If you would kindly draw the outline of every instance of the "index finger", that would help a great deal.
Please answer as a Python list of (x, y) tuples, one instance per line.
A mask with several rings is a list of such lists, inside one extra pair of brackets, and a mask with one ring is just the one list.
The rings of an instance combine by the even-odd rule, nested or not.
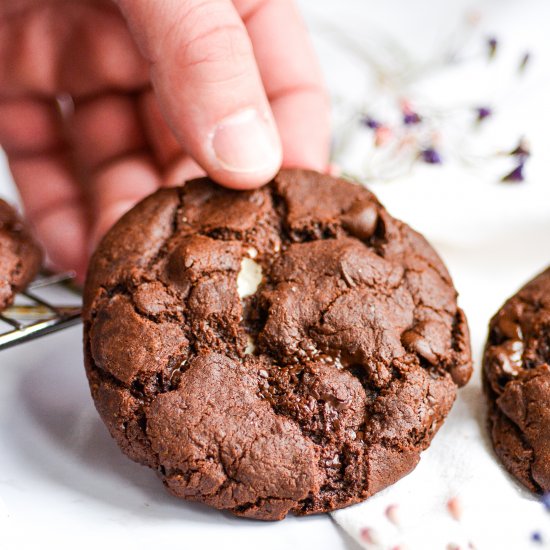
[(283, 165), (315, 169), (324, 172), (328, 163), (330, 134), (330, 112), (328, 96), (316, 56), (305, 25), (293, 0), (234, 0), (234, 4), (245, 24), (252, 43), (260, 74), (277, 123), (283, 146)]

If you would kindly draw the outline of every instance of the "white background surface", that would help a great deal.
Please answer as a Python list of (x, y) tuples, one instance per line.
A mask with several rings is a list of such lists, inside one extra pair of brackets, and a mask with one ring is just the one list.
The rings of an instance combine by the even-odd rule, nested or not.
[[(332, 26), (360, 43), (368, 52), (385, 60), (379, 37), (390, 35), (400, 41), (416, 62), (431, 63), (472, 5), (483, 14), (476, 37), (464, 47), (472, 49), (488, 34), (499, 36), (499, 58), (490, 66), (476, 58), (464, 64), (433, 71), (429, 76), (408, 83), (399, 92), (418, 99), (421, 104), (443, 109), (462, 104), (491, 104), (496, 112), (483, 131), (450, 138), (442, 146), (448, 161), (441, 167), (420, 165), (405, 177), (372, 186), (388, 209), (427, 235), (448, 264), (470, 323), (476, 368), (472, 381), (461, 393), (449, 419), (414, 474), (366, 503), (333, 516), (357, 538), (363, 525), (380, 530), (380, 544), (366, 547), (388, 548), (423, 534), (425, 542), (412, 548), (438, 549), (473, 532), (478, 548), (496, 548), (497, 533), (504, 529), (505, 537), (498, 540), (498, 548), (536, 548), (528, 540), (534, 529), (550, 538), (550, 516), (499, 468), (485, 439), (478, 364), (489, 318), (507, 297), (550, 262), (550, 110), (548, 100), (550, 85), (550, 3), (544, 0), (502, 0), (439, 2), (432, 0), (301, 0), (334, 99), (337, 128), (355, 108), (378, 107), (381, 93), (372, 78), (372, 71), (347, 50)], [(123, 458), (93, 409), (82, 366), (79, 327), (19, 348), (2, 352), (0, 359), (0, 548), (86, 548), (94, 546), (130, 548), (306, 548), (327, 549), (354, 548), (355, 543), (343, 537), (329, 517), (291, 518), (276, 524), (239, 520), (195, 504), (183, 503), (167, 495), (153, 473)], [(504, 186), (496, 181), (511, 166), (508, 158), (492, 160), (470, 170), (455, 159), (457, 149), (489, 156), (491, 151), (510, 150), (523, 133), (529, 138), (533, 151), (524, 185)], [(397, 533), (384, 523), (383, 510), (387, 503), (398, 502), (416, 523)], [(358, 135), (352, 152), (338, 159), (345, 169), (358, 170), (367, 154), (369, 136)], [(458, 493), (464, 501), (466, 527), (449, 523), (444, 511), (445, 499)], [(521, 83), (510, 74), (510, 68), (525, 48), (533, 52), (533, 62)], [(0, 168), (0, 195), (12, 194), (6, 169)], [(454, 127), (443, 132), (453, 136), (463, 131)], [(487, 543), (494, 531), (495, 546)]]

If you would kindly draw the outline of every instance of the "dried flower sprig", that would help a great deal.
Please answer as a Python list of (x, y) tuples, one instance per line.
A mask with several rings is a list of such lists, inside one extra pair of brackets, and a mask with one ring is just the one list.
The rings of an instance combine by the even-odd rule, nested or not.
[(518, 69), (520, 73), (523, 73), (526, 69), (531, 59), (531, 54), (528, 50), (522, 55), (521, 60)]
[(507, 183), (517, 183), (525, 181), (524, 171), (525, 165), (531, 154), (528, 142), (522, 137), (519, 141), (517, 146), (508, 153), (508, 155), (515, 158), (517, 163), (513, 170), (502, 177), (501, 181)]
[(360, 120), (361, 124), (370, 129), (374, 129), (374, 130), (380, 127), (381, 123), (368, 115), (364, 115)]
[(477, 122), (481, 122), (488, 118), (492, 116), (493, 112), (491, 108), (487, 106), (480, 106), (475, 109), (476, 113), (476, 118)]
[(524, 170), (524, 162), (520, 162), (514, 169), (501, 178), (501, 181), (505, 183), (519, 183), (524, 181), (525, 177), (523, 172)]
[(403, 124), (407, 125), (411, 125), (418, 124), (422, 121), (422, 119), (419, 114), (415, 112), (411, 112), (409, 113), (404, 113), (403, 116)]
[[(464, 148), (464, 140), (455, 130), (459, 128), (463, 135), (470, 130), (465, 123), (468, 112), (473, 115), (472, 131), (481, 125), (486, 125), (496, 116), (493, 106), (487, 103), (469, 107), (464, 106), (434, 109), (425, 104), (417, 109), (415, 100), (409, 96), (411, 85), (432, 71), (472, 59), (464, 56), (455, 42), (449, 51), (438, 51), (438, 60), (416, 66), (409, 56), (395, 61), (395, 66), (386, 67), (383, 63), (378, 63), (372, 52), (365, 51), (348, 36), (339, 41), (374, 70), (380, 83), (381, 93), (377, 105), (369, 104), (362, 115), (348, 115), (347, 122), (336, 136), (333, 159), (339, 164), (346, 165), (342, 157), (349, 150), (354, 150), (356, 138), (363, 139), (348, 121), (355, 119), (360, 121), (360, 127), (372, 131), (372, 146), (360, 172), (343, 170), (350, 177), (364, 182), (373, 181), (389, 181), (407, 175), (417, 163), (441, 165), (446, 161), (458, 160), (468, 167), (480, 166), (480, 162), (489, 162), (498, 155), (489, 153), (483, 156)], [(498, 181), (509, 183), (517, 183), (525, 181), (525, 167), (530, 151), (525, 142), (521, 140), (517, 148), (508, 154), (517, 160), (517, 164)], [(499, 40), (494, 35), (484, 38), (486, 55), (491, 59), (496, 56), (499, 48)], [(529, 64), (530, 52), (524, 52), (521, 65)], [(394, 42), (391, 55), (397, 55), (401, 51)], [(470, 28), (478, 23), (476, 17)], [(453, 55), (447, 55), (452, 49)]]
[(517, 157), (524, 160), (531, 155), (531, 153), (529, 144), (525, 138), (521, 137), (519, 141), (517, 146), (512, 150), (509, 153), (510, 156)]
[(492, 36), (494, 37), (491, 37), (487, 38), (487, 50), (488, 56), (490, 60), (494, 58), (496, 56), (498, 48), (499, 43), (496, 37)]
[(442, 159), (439, 153), (434, 147), (429, 147), (421, 151), (420, 157), (424, 163), (431, 164), (442, 164)]
[(405, 126), (408, 126), (418, 124), (422, 121), (422, 117), (412, 108), (411, 104), (408, 100), (404, 99), (401, 102), (402, 117), (402, 121)]

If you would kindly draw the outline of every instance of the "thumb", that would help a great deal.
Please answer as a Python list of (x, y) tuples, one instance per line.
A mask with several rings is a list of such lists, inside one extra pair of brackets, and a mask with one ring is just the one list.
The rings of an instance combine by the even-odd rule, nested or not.
[(256, 63), (252, 46), (244, 25), (230, 0), (166, 0), (159, 2), (148, 0), (116, 0), (141, 51), (151, 64), (151, 79), (164, 117), (183, 147), (210, 176), (220, 183), (232, 188), (251, 188), (264, 184), (274, 176), (282, 163), (282, 146)]

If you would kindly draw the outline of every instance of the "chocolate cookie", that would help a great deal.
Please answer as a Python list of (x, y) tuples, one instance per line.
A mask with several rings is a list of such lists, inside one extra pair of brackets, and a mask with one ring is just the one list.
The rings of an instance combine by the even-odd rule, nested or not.
[(23, 222), (12, 207), (0, 198), (0, 311), (11, 305), (17, 292), (22, 291), (34, 277), (39, 270), (42, 258), (41, 251)]
[(550, 492), (550, 268), (523, 287), (518, 293), (508, 300), (491, 320), (488, 339), (484, 355), (483, 372), (484, 389), (488, 399), (488, 421), (491, 439), (496, 453), (508, 471), (533, 492)]
[(472, 371), (467, 326), (448, 271), (424, 238), (388, 214), (371, 192), (355, 184), (313, 172), (294, 170), (282, 172), (263, 189), (247, 192), (228, 191), (206, 179), (191, 181), (181, 188), (161, 190), (135, 207), (109, 232), (92, 259), (85, 295), (85, 352), (87, 373), (96, 406), (113, 437), (129, 457), (156, 470), (171, 493), (240, 515), (263, 519), (282, 519), (287, 513), (310, 514), (336, 509), (361, 501), (411, 472), (455, 401), (456, 388), (466, 383)]

